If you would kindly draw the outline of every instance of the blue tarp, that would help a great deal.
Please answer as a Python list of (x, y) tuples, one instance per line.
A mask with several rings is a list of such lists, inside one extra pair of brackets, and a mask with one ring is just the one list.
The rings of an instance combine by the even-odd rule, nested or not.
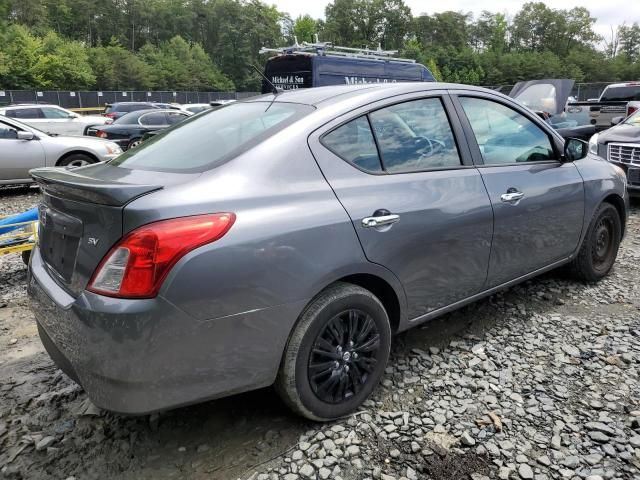
[(38, 219), (38, 211), (37, 206), (25, 212), (7, 217), (0, 219), (0, 236), (1, 235), (17, 229), (25, 227), (23, 225), (17, 226), (7, 227), (1, 228), (4, 225), (9, 225), (19, 223), (37, 221)]

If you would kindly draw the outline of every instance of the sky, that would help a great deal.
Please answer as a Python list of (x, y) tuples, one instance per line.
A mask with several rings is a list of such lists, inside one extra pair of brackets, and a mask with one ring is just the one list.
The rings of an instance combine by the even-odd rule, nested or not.
[[(592, 16), (598, 19), (594, 29), (606, 39), (610, 39), (611, 33), (611, 25), (618, 25), (624, 22), (631, 24), (635, 22), (640, 22), (640, 0), (583, 0), (579, 2), (572, 0), (545, 0), (546, 5), (555, 9), (570, 9), (577, 5), (585, 7), (590, 11)], [(415, 16), (424, 13), (430, 14), (450, 10), (456, 11), (471, 12), (477, 17), (482, 10), (504, 13), (512, 17), (529, 0), (449, 0), (442, 2), (423, 0), (404, 0)], [(316, 18), (324, 18), (324, 10), (329, 0), (313, 0), (308, 3), (300, 0), (267, 0), (266, 3), (273, 4), (281, 11), (287, 12), (294, 18), (307, 13)]]

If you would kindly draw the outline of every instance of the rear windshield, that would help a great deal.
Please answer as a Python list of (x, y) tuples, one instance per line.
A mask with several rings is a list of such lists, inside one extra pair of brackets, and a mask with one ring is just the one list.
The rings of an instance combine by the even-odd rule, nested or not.
[(604, 91), (600, 100), (603, 101), (640, 101), (640, 85), (633, 85), (635, 86), (613, 87), (609, 87)]
[(109, 164), (134, 169), (174, 172), (200, 172), (205, 171), (253, 147), (265, 139), (313, 111), (313, 107), (307, 105), (288, 103), (251, 102), (247, 103), (235, 103), (194, 116), (172, 128), (111, 161)]

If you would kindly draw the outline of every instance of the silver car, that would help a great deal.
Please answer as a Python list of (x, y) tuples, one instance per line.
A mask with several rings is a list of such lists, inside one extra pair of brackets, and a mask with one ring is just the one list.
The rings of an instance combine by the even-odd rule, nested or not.
[(31, 168), (54, 166), (81, 166), (113, 159), (123, 152), (118, 145), (104, 140), (86, 137), (74, 137), (52, 136), (32, 127), (15, 120), (0, 116), (0, 185), (7, 184), (30, 183), (34, 181), (28, 173)]
[(369, 396), (383, 374), (389, 355), (392, 335), (546, 271), (568, 264), (579, 279), (597, 282), (612, 269), (626, 224), (628, 199), (622, 170), (589, 153), (584, 141), (563, 139), (533, 112), (499, 93), (469, 86), (434, 83), (317, 87), (258, 97), (197, 115), (111, 162), (68, 171), (42, 168), (31, 172), (44, 191), (40, 212), (40, 242), (31, 259), (28, 289), (42, 341), (56, 363), (83, 386), (95, 404), (112, 411), (138, 414), (175, 407), (274, 384), (287, 405), (309, 419), (329, 420), (352, 412)]

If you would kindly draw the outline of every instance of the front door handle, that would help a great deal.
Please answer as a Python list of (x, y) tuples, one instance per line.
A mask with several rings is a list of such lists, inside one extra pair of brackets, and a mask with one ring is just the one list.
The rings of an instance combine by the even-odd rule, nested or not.
[(400, 220), (400, 216), (396, 214), (387, 214), (389, 215), (374, 216), (370, 217), (366, 217), (362, 219), (362, 226), (366, 228), (372, 228), (384, 226), (388, 225), (392, 225)]
[(509, 203), (515, 203), (522, 199), (525, 195), (523, 192), (518, 191), (514, 189), (508, 189), (510, 190), (506, 193), (501, 195), (501, 198), (502, 202)]

